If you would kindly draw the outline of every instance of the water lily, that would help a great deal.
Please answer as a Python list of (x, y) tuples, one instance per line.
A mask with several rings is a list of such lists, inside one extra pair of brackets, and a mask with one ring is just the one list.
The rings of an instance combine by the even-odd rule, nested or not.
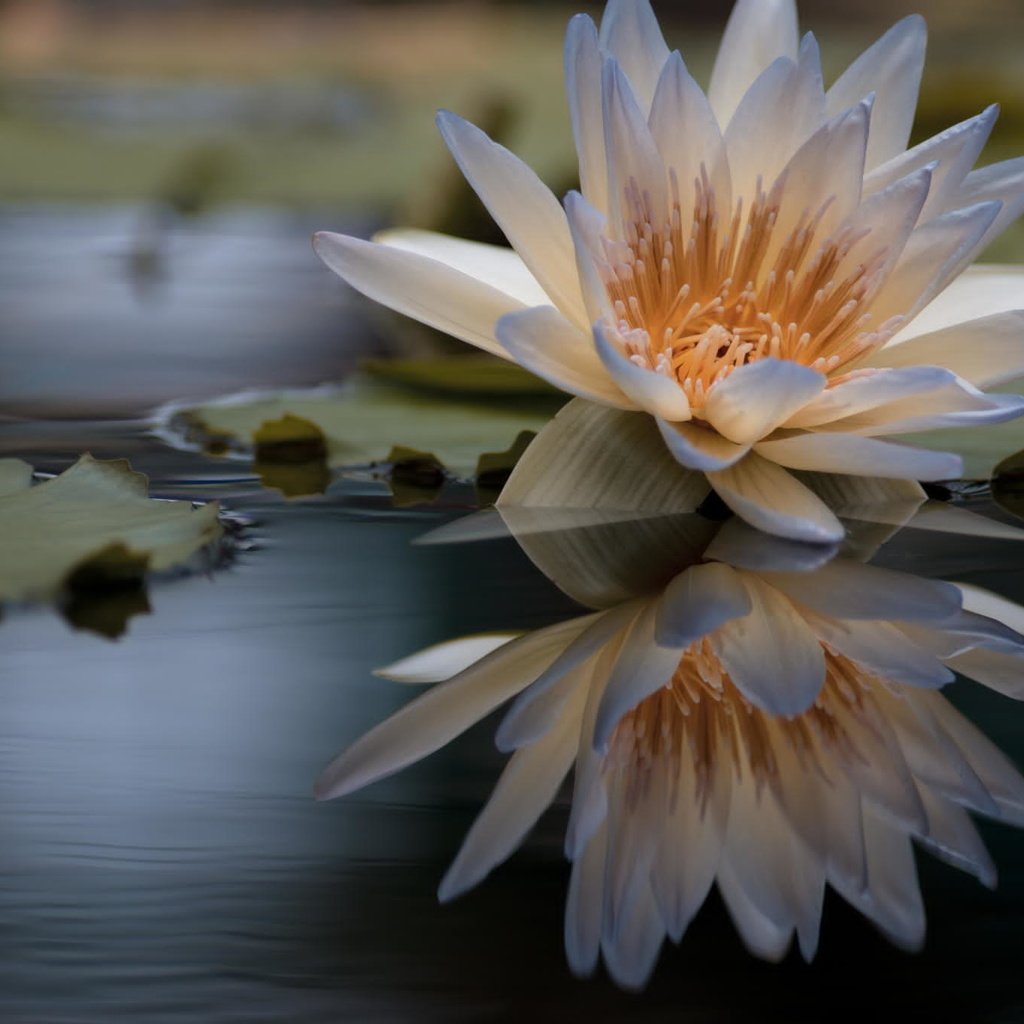
[(583, 14), (569, 22), (565, 55), (568, 98), (582, 187), (560, 203), (523, 162), (451, 112), (438, 115), (439, 128), (460, 167), (507, 237), (512, 249), (481, 245), (426, 232), (392, 230), (369, 242), (327, 232), (316, 236), (316, 251), (347, 282), (375, 300), (509, 359), (584, 400), (652, 415), (677, 463), (703, 472), (728, 505), (757, 526), (793, 537), (833, 541), (840, 524), (789, 470), (810, 470), (930, 480), (958, 477), (962, 464), (954, 454), (917, 449), (888, 438), (931, 428), (1001, 421), (1024, 413), (1024, 399), (984, 390), (1024, 374), (1024, 276), (1012, 270), (964, 270), (1024, 206), (1024, 160), (1011, 160), (972, 171), (997, 115), (995, 106), (908, 150), (925, 49), (925, 26), (919, 16), (901, 20), (825, 89), (814, 36), (799, 37), (792, 0), (739, 0), (730, 18), (706, 93), (695, 83), (678, 52), (669, 52), (647, 0), (610, 0), (599, 29)]
[(440, 887), (440, 898), (450, 899), (479, 882), (516, 848), (572, 772), (574, 780), (565, 847), (573, 867), (566, 909), (565, 940), (570, 965), (579, 975), (593, 972), (602, 953), (611, 975), (626, 988), (644, 985), (666, 937), (678, 943), (715, 882), (746, 946), (757, 956), (779, 960), (795, 938), (805, 959), (815, 955), (825, 887), (830, 885), (899, 945), (915, 949), (923, 940), (925, 923), (912, 850), (912, 839), (992, 886), (996, 871), (967, 813), (968, 809), (1024, 826), (1024, 777), (936, 691), (958, 671), (1016, 699), (1024, 695), (1024, 610), (991, 594), (838, 558), (726, 526), (699, 558), (659, 591), (522, 636), (475, 637), (437, 646), (392, 665), (380, 674), (408, 683), (439, 683), (345, 750), (325, 771), (317, 789), (322, 798), (346, 794), (427, 756), (509, 699), (513, 702), (498, 731), (499, 747), (515, 752)]

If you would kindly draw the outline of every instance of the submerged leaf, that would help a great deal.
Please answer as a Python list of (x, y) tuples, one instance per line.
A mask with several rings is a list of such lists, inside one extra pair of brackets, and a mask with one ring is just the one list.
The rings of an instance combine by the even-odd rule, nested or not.
[(100, 462), (87, 455), (55, 479), (33, 486), (25, 470), (7, 460), (0, 464), (0, 601), (54, 598), (69, 588), (79, 593), (103, 586), (138, 580), (146, 570), (164, 570), (183, 563), (199, 549), (218, 538), (221, 532), (215, 503), (194, 510), (190, 503), (151, 500), (145, 476), (132, 471), (125, 460)]

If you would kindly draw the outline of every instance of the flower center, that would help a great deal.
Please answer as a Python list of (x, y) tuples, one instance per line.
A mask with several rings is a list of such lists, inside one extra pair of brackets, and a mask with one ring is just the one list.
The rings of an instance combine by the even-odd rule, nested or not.
[(702, 808), (713, 786), (715, 772), (751, 773), (758, 786), (779, 782), (779, 753), (794, 756), (803, 771), (817, 774), (826, 780), (852, 760), (866, 760), (860, 750), (858, 736), (876, 732), (871, 721), (882, 713), (875, 698), (879, 687), (888, 687), (885, 681), (861, 669), (857, 664), (825, 647), (826, 680), (815, 703), (806, 711), (791, 718), (770, 715), (750, 703), (734, 686), (706, 638), (688, 647), (682, 656), (674, 675), (665, 685), (623, 717), (613, 734), (604, 771), (617, 775), (625, 788), (627, 806), (634, 807), (646, 797), (655, 775), (668, 784), (671, 804), (677, 799), (680, 780), (688, 775), (695, 780), (695, 797)]
[(832, 377), (886, 341), (899, 325), (897, 317), (871, 330), (869, 305), (885, 277), (887, 251), (862, 244), (869, 234), (847, 226), (829, 231), (822, 226), (832, 200), (816, 211), (806, 211), (787, 227), (779, 223), (783, 189), (766, 196), (760, 185), (747, 213), (741, 199), (732, 211), (720, 211), (706, 174), (696, 181), (692, 220), (684, 224), (678, 186), (673, 177), (671, 207), (667, 220), (658, 219), (650, 207), (650, 197), (632, 179), (625, 193), (625, 239), (604, 241), (603, 279), (627, 353), (634, 363), (676, 379), (697, 411), (710, 388), (738, 367), (765, 357), (793, 360)]

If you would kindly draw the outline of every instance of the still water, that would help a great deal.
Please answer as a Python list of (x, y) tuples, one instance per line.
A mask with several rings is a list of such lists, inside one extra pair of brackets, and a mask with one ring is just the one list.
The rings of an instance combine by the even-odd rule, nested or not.
[[(781, 965), (766, 965), (745, 954), (716, 897), (709, 901), (679, 947), (667, 947), (649, 989), (641, 997), (618, 992), (603, 977), (579, 982), (569, 975), (562, 950), (562, 903), (569, 871), (560, 856), (565, 803), (546, 814), (524, 848), (476, 890), (446, 907), (435, 903), (435, 886), (501, 768), (489, 720), (428, 761), (344, 800), (319, 805), (310, 798), (313, 780), (335, 752), (408, 699), (409, 689), (373, 677), (370, 670), (435, 641), (487, 629), (526, 629), (565, 618), (575, 610), (508, 540), (449, 547), (412, 546), (413, 538), (473, 507), (472, 489), (451, 485), (432, 506), (395, 510), (383, 483), (342, 479), (323, 497), (287, 502), (249, 477), (245, 466), (167, 450), (132, 420), (85, 419), (90, 404), (132, 412), (127, 398), (99, 400), (101, 366), (94, 359), (76, 391), (67, 374), (60, 380), (77, 420), (25, 419), (0, 425), (0, 455), (21, 454), (46, 471), (59, 471), (83, 449), (102, 457), (129, 455), (160, 497), (219, 499), (238, 524), (235, 549), (225, 566), (205, 574), (154, 581), (148, 592), (151, 613), (134, 617), (116, 642), (73, 628), (48, 608), (8, 610), (0, 628), (0, 1020), (14, 1024), (125, 1021), (263, 1022), (564, 1020), (809, 1021), (921, 1018), (937, 1021), (1024, 1020), (1018, 958), (1024, 936), (1024, 833), (982, 824), (1001, 877), (996, 893), (926, 856), (919, 858), (929, 922), (929, 943), (918, 956), (895, 951), (839, 899), (827, 899), (820, 952), (810, 967), (793, 954)], [(1024, 601), (1024, 545), (911, 533), (881, 552), (882, 563), (977, 583)], [(1024, 709), (975, 685), (956, 684), (950, 695), (1018, 763), (1024, 762)], [(328, 360), (332, 296), (317, 304), (318, 267), (298, 273), (306, 324), (293, 343)], [(108, 349), (128, 348), (129, 304), (104, 306), (121, 328), (105, 335)], [(46, 353), (63, 351), (69, 332), (44, 318), (38, 331)], [(24, 340), (18, 356), (4, 352), (24, 380), (43, 371)], [(251, 376), (253, 362), (230, 357), (220, 363), (224, 375)], [(230, 286), (255, 293), (267, 282), (255, 271)], [(207, 310), (234, 308), (209, 281)], [(201, 368), (210, 365), (197, 337), (189, 336)], [(210, 379), (194, 369), (193, 387), (208, 391)], [(152, 377), (150, 391), (179, 385)], [(339, 365), (354, 357), (342, 338)]]

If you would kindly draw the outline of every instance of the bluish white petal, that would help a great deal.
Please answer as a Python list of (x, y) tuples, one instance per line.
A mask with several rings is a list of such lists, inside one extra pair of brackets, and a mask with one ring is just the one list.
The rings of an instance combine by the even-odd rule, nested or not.
[(599, 322), (593, 328), (594, 343), (597, 354), (606, 371), (621, 391), (635, 406), (671, 423), (690, 420), (691, 416), (689, 401), (677, 380), (655, 371), (635, 364), (624, 354), (619, 339), (607, 325)]
[(712, 430), (683, 422), (673, 423), (658, 419), (657, 425), (671, 454), (682, 465), (688, 468), (706, 472), (722, 470), (733, 465), (746, 456), (749, 451), (750, 445), (737, 445)]
[(690, 567), (673, 579), (664, 590), (658, 603), (655, 628), (655, 642), (661, 646), (681, 649), (716, 629), (728, 620), (749, 614), (753, 609), (750, 594), (733, 567), (719, 563), (709, 563)]
[(660, 74), (669, 55), (669, 51), (654, 13), (648, 0), (609, 0), (602, 16), (599, 39), (600, 44), (618, 63), (629, 79), (642, 111), (650, 110)]
[(607, 166), (601, 84), (603, 59), (600, 50), (597, 30), (591, 18), (583, 14), (577, 14), (570, 20), (566, 36), (564, 60), (567, 96), (573, 133), (578, 157), (581, 188), (588, 201), (601, 211), (608, 213), (608, 191)]

